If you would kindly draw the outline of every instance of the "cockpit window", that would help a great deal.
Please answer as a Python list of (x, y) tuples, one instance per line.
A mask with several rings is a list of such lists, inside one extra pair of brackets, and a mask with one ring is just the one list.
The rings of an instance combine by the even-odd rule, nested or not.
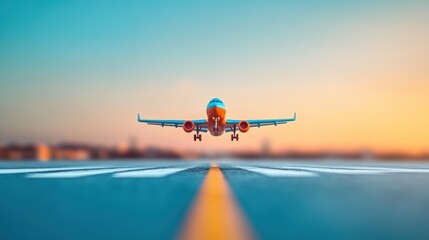
[(221, 100), (217, 99), (213, 99), (209, 102), (212, 103), (223, 103)]

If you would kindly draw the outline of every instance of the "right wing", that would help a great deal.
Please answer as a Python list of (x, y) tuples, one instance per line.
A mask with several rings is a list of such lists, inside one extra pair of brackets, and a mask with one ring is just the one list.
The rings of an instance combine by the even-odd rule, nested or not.
[[(185, 121), (188, 121), (186, 120), (159, 120), (145, 119), (141, 119), (139, 113), (138, 115), (138, 122), (146, 123), (149, 125), (154, 125), (158, 126), (165, 127), (165, 126), (179, 128), (177, 127), (182, 127)], [(199, 127), (201, 132), (207, 132), (207, 124), (206, 119), (201, 119), (197, 120), (189, 120), (191, 121), (196, 125), (194, 126)]]
[[(285, 124), (296, 120), (296, 113), (293, 114), (295, 115), (291, 118), (271, 119), (261, 119), (249, 120), (245, 120), (249, 123), (250, 127), (258, 127), (269, 126), (273, 125), (276, 126), (281, 124)], [(237, 125), (241, 122), (241, 120), (237, 120), (227, 119), (226, 123), (227, 127), (226, 132), (232, 132)]]

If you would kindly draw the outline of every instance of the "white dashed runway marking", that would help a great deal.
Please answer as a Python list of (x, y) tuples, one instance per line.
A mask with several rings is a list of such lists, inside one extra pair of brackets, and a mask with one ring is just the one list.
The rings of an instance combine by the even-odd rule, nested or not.
[[(332, 171), (332, 173), (342, 173), (346, 174), (348, 173), (352, 174), (354, 173), (359, 175), (361, 171), (361, 174), (368, 174), (372, 171), (377, 171), (380, 173), (429, 173), (429, 169), (425, 169), (421, 168), (422, 169), (410, 168), (399, 168), (373, 167), (351, 166), (322, 166), (319, 165), (315, 166), (295, 166), (291, 167), (285, 166), (280, 166), (277, 168), (294, 169), (302, 169), (302, 170), (306, 169), (310, 171), (320, 171), (321, 169), (326, 172), (328, 171)], [(368, 173), (364, 172), (368, 171)]]
[(164, 168), (156, 169), (142, 170), (125, 172), (117, 173), (114, 174), (113, 177), (118, 178), (155, 178), (164, 177), (178, 172), (181, 171), (191, 168), (192, 167), (187, 167), (185, 168)]
[[(159, 178), (164, 177), (198, 166), (198, 165), (185, 167), (179, 166), (157, 168), (153, 168), (157, 166), (137, 167), (123, 167), (101, 166), (48, 168), (26, 168), (0, 169), (0, 175), (13, 174), (26, 174), (25, 177), (30, 178), (76, 178), (107, 174), (114, 178)], [(322, 176), (328, 174), (357, 175), (367, 175), (409, 173), (418, 174), (429, 173), (429, 169), (403, 168), (394, 167), (390, 168), (386, 167), (343, 166), (323, 166), (319, 165), (311, 166), (289, 166), (281, 165), (273, 166), (269, 168), (260, 165), (258, 166), (235, 166), (235, 167), (260, 174), (270, 177), (313, 177)]]
[(282, 169), (289, 169), (307, 171), (318, 172), (323, 173), (340, 174), (355, 175), (359, 175), (364, 174), (362, 175), (369, 174), (382, 174), (387, 172), (385, 170), (357, 169), (349, 169), (329, 168), (309, 167), (282, 167)]
[(266, 176), (273, 177), (313, 177), (317, 176), (317, 174), (312, 172), (295, 170), (277, 169), (266, 168), (256, 167), (239, 166), (239, 168), (249, 171), (255, 172)]
[(429, 169), (422, 169), (400, 168), (393, 168), (371, 167), (336, 167), (330, 166), (304, 167), (290, 166), (292, 167), (284, 166), (273, 166), (273, 168), (267, 168), (260, 166), (235, 166), (245, 170), (254, 172), (262, 174), (271, 177), (302, 177), (319, 176), (318, 172), (319, 173), (333, 174), (354, 175), (382, 174), (403, 173), (429, 173)]
[(76, 170), (89, 169), (93, 169), (110, 168), (108, 167), (64, 167), (60, 168), (29, 168), (9, 169), (0, 169), (0, 174), (12, 174), (29, 173), (40, 172), (59, 171)]
[(39, 173), (29, 174), (25, 177), (30, 178), (76, 178), (89, 176), (103, 174), (119, 172), (123, 171), (140, 170), (145, 168), (139, 167), (135, 168), (121, 168), (105, 169), (89, 170), (67, 171), (58, 172), (46, 173)]

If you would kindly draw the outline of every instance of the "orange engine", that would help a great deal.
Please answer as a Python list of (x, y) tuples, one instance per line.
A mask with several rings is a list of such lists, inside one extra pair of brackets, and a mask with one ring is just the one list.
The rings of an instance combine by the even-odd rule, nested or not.
[(240, 132), (244, 133), (247, 132), (250, 128), (250, 124), (248, 122), (243, 120), (244, 121), (240, 121), (239, 125), (238, 123), (238, 128)]
[(188, 120), (184, 122), (183, 126), (183, 130), (188, 133), (192, 132), (193, 130), (194, 132), (195, 125), (192, 121)]

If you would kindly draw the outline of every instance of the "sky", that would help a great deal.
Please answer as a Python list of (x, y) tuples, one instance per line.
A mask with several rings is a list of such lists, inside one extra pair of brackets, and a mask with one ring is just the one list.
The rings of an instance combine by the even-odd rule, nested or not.
[[(19, 1), (5, 0), (0, 2), (0, 142), (82, 142), (107, 145), (123, 144), (135, 136), (140, 146), (156, 146), (181, 150), (225, 151), (234, 150), (260, 150), (262, 143), (267, 142), (274, 151), (292, 150), (307, 151), (344, 151), (367, 150), (378, 152), (394, 151), (414, 154), (429, 153), (429, 1), (381, 1), (377, 0), (349, 1), (110, 1), (73, 0)], [(296, 111), (298, 121), (282, 126), (253, 129), (239, 137), (241, 141), (231, 143), (229, 133), (217, 138), (205, 134), (201, 143), (195, 143), (192, 136), (179, 129), (143, 125), (136, 122), (137, 112), (146, 118), (161, 119), (200, 119), (206, 117), (205, 108), (209, 100), (217, 96), (226, 103), (228, 118), (243, 119), (291, 117)]]

